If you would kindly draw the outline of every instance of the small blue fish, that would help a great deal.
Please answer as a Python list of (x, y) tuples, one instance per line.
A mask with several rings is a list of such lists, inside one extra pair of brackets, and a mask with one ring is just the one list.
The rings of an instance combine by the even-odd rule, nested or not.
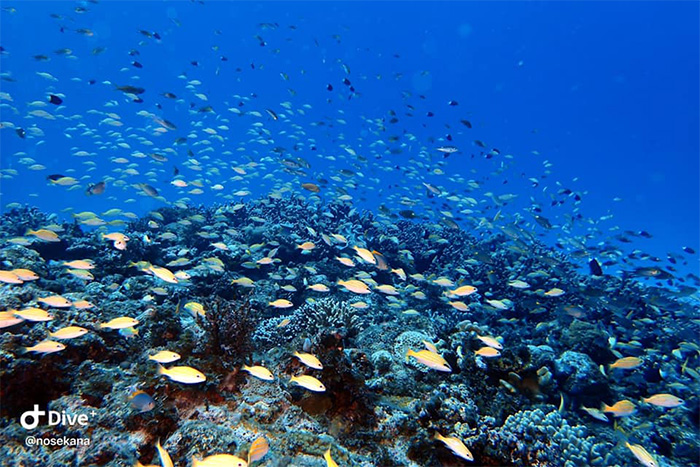
[(150, 411), (155, 408), (155, 402), (153, 398), (148, 394), (142, 391), (135, 391), (131, 396), (131, 400), (130, 400), (132, 407), (142, 413)]

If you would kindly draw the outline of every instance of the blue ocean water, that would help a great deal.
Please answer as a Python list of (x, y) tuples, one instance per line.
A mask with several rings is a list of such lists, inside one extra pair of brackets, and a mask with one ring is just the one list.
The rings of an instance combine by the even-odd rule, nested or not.
[[(485, 182), (484, 191), (518, 194), (514, 210), (528, 208), (533, 196), (542, 207), (542, 215), (561, 225), (573, 205), (548, 207), (548, 194), (564, 187), (584, 194), (577, 211), (607, 235), (626, 230), (651, 232), (653, 239), (635, 239), (633, 246), (661, 259), (684, 246), (696, 247), (699, 236), (698, 175), (698, 5), (694, 2), (366, 2), (85, 2), (31, 2), (31, 9), (7, 2), (2, 13), (3, 72), (17, 81), (0, 83), (21, 113), (31, 101), (44, 101), (49, 91), (65, 94), (63, 113), (72, 125), (100, 120), (87, 112), (113, 101), (125, 128), (97, 127), (104, 131), (143, 127), (147, 120), (133, 114), (142, 109), (174, 122), (181, 137), (192, 123), (187, 104), (212, 105), (216, 113), (202, 120), (213, 124), (239, 103), (232, 95), (255, 96), (242, 110), (278, 109), (282, 101), (312, 107), (293, 121), (317, 141), (317, 150), (302, 155), (333, 155), (340, 139), (368, 151), (370, 118), (387, 120), (392, 109), (400, 118), (385, 134), (415, 134), (415, 143), (403, 140), (402, 153), (385, 155), (394, 172), (377, 171), (368, 163), (366, 177), (381, 176), (380, 184), (366, 180), (356, 188), (369, 205), (391, 193), (407, 194), (415, 188), (403, 177), (422, 143), (451, 134), (460, 152), (445, 161), (444, 171)], [(135, 149), (99, 151), (90, 172), (72, 148), (92, 151), (100, 145), (64, 136), (65, 122), (30, 117), (17, 123), (39, 126), (45, 135), (22, 140), (6, 128), (2, 133), (2, 168), (18, 169), (22, 175), (3, 178), (2, 204), (29, 202), (49, 211), (71, 208), (75, 211), (107, 209), (130, 195), (107, 189), (110, 198), (85, 197), (82, 190), (70, 191), (46, 184), (45, 176), (69, 170), (93, 183), (115, 172), (108, 160)], [(513, 167), (501, 178), (488, 176), (498, 164), (480, 157), (476, 139), (512, 158)], [(199, 79), (208, 103), (189, 96), (178, 104), (158, 95), (166, 90), (182, 96), (186, 80)], [(113, 87), (128, 84), (146, 88), (141, 104), (131, 104)], [(230, 140), (216, 151), (245, 143), (246, 134), (237, 133), (236, 118), (231, 118)], [(48, 168), (34, 173), (17, 163), (19, 151)], [(138, 213), (161, 205), (156, 201), (139, 199), (135, 204)], [(166, 175), (159, 175), (166, 199), (174, 196)], [(193, 201), (207, 204), (215, 200), (209, 190)], [(417, 174), (429, 182), (439, 183), (445, 177)], [(144, 37), (139, 30), (159, 33), (161, 40)], [(353, 95), (341, 81), (347, 76), (356, 90)], [(7, 106), (3, 108), (3, 121), (15, 117)], [(72, 49), (67, 58), (53, 52), (62, 48)], [(36, 72), (49, 72), (57, 81), (41, 78)], [(470, 120), (474, 129), (466, 130), (458, 120)], [(92, 37), (74, 31), (79, 28), (91, 29)], [(33, 55), (45, 54), (50, 61), (35, 61)], [(329, 162), (322, 159), (313, 162), (320, 170)], [(697, 272), (696, 257), (687, 270)], [(331, 123), (342, 116), (346, 124)], [(539, 179), (534, 189), (530, 177)]]

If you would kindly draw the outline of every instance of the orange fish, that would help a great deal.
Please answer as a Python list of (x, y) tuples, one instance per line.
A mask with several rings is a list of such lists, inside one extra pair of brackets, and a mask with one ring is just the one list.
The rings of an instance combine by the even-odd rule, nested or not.
[(619, 359), (609, 366), (610, 369), (634, 369), (640, 366), (644, 362), (640, 358), (636, 357), (625, 357)]
[(631, 401), (627, 400), (617, 401), (613, 406), (608, 406), (607, 404), (603, 404), (602, 412), (612, 413), (614, 417), (623, 417), (633, 415), (636, 411), (636, 406)]

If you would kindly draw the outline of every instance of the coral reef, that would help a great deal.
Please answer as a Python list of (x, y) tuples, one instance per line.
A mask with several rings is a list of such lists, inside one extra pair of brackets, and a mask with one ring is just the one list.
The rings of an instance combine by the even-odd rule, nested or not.
[[(331, 445), (334, 459), (341, 465), (471, 465), (434, 438), (436, 433), (459, 437), (473, 454), (477, 465), (632, 465), (632, 455), (620, 440), (622, 436), (644, 446), (666, 465), (690, 465), (698, 448), (694, 334), (698, 324), (687, 320), (670, 335), (659, 330), (674, 326), (672, 316), (691, 316), (694, 306), (661, 289), (645, 288), (624, 278), (580, 276), (562, 256), (531, 239), (526, 256), (503, 234), (475, 236), (446, 226), (404, 221), (387, 225), (338, 203), (313, 207), (296, 198), (272, 198), (206, 209), (162, 208), (124, 228), (131, 238), (127, 250), (117, 251), (96, 232), (63, 223), (60, 243), (5, 244), (0, 250), (4, 269), (27, 268), (39, 276), (38, 280), (0, 286), (0, 304), (3, 312), (38, 306), (55, 316), (48, 322), (25, 321), (2, 329), (0, 336), (0, 414), (2, 418), (1, 459), (13, 458), (16, 465), (125, 465), (157, 463), (156, 440), (182, 465), (190, 459), (226, 451), (244, 458), (255, 437), (266, 436), (271, 451), (258, 465), (325, 465), (321, 456)], [(91, 446), (26, 449), (19, 417), (36, 403), (43, 409), (92, 414), (89, 427), (37, 428), (45, 436), (90, 437)], [(184, 384), (159, 374), (151, 356), (162, 350), (177, 352), (181, 359), (171, 364), (195, 368), (207, 376), (202, 384)], [(1, 217), (0, 232), (4, 239), (53, 220), (34, 210), (20, 208)], [(65, 342), (65, 350), (40, 356), (23, 351), (64, 326), (84, 326), (89, 333)], [(580, 407), (596, 408), (625, 399), (633, 400), (637, 411), (610, 424), (593, 418)], [(405, 353), (434, 348), (453, 370), (439, 373)], [(670, 391), (685, 399), (683, 410), (651, 407), (642, 398)], [(53, 308), (38, 301), (52, 294), (90, 302), (93, 308)], [(65, 262), (89, 258), (94, 264), (92, 281), (66, 274)], [(308, 238), (314, 232), (342, 232), (348, 242), (315, 239), (311, 255), (301, 253), (297, 245)], [(612, 371), (607, 365), (628, 355), (642, 356), (641, 369)], [(360, 277), (371, 292), (361, 295), (340, 290), (336, 281)], [(135, 391), (143, 391), (154, 398), (154, 409), (142, 413), (129, 403)], [(461, 299), (467, 311), (452, 307), (450, 291), (468, 283), (478, 290)], [(350, 245), (380, 252), (386, 267), (362, 262)], [(323, 392), (311, 392), (290, 380), (303, 375), (315, 377), (326, 386)], [(134, 330), (105, 328), (101, 325), (120, 316), (139, 320)], [(310, 352), (324, 364), (321, 370), (307, 367), (293, 352)], [(273, 381), (258, 379), (242, 365), (261, 365), (273, 373)], [(502, 346), (496, 359), (476, 353), (495, 339)], [(151, 264), (171, 271), (176, 280), (155, 276)], [(507, 285), (515, 278), (528, 279), (528, 291)], [(288, 300), (294, 308), (281, 310), (269, 304), (276, 299)], [(567, 291), (563, 298), (543, 295), (554, 286)], [(335, 259), (340, 254), (357, 262), (352, 270)], [(633, 326), (633, 320), (658, 320), (656, 327)], [(328, 293), (310, 290), (311, 283), (328, 286)], [(211, 249), (215, 238), (227, 249)]]

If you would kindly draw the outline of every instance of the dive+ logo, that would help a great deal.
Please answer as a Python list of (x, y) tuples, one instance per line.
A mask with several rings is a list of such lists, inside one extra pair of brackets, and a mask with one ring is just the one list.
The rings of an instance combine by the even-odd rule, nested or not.
[[(20, 418), (20, 424), (24, 429), (29, 430), (36, 428), (40, 424), (42, 416), (47, 416), (49, 426), (54, 426), (58, 425), (65, 426), (72, 426), (74, 425), (87, 426), (89, 422), (88, 415), (85, 414), (75, 415), (68, 414), (64, 411), (48, 411), (40, 410), (39, 405), (35, 404), (33, 410), (25, 411)], [(94, 409), (90, 414), (91, 416), (95, 415)]]

